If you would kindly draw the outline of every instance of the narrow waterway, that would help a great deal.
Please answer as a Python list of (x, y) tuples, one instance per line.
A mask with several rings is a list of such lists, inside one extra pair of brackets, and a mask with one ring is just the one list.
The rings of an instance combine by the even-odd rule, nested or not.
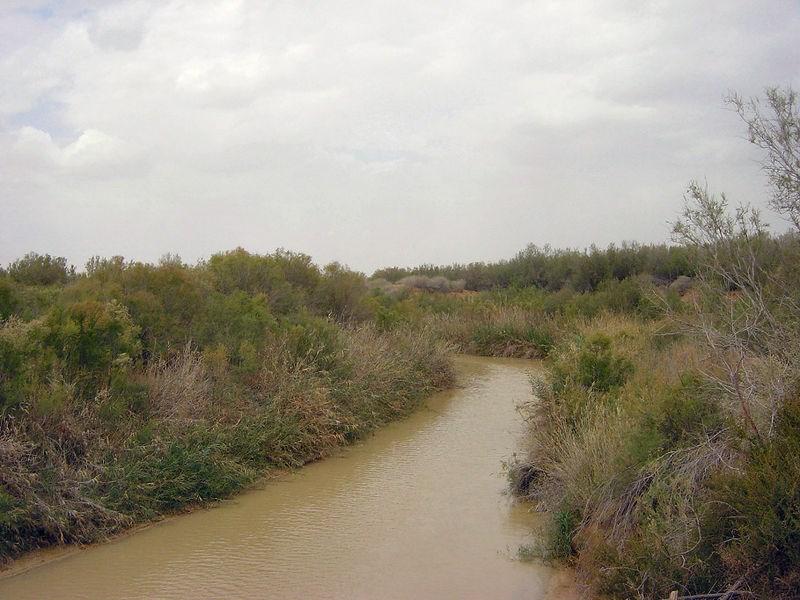
[(517, 547), (530, 542), (537, 516), (507, 498), (501, 462), (519, 448), (524, 429), (514, 406), (530, 396), (529, 373), (539, 365), (529, 361), (457, 357), (459, 388), (433, 397), (411, 418), (388, 426), (363, 443), (212, 508), (171, 519), (111, 542), (79, 550), (0, 581), (0, 598), (16, 599), (339, 598), (499, 598), (560, 599), (575, 598), (568, 573), (534, 562), (516, 561)]

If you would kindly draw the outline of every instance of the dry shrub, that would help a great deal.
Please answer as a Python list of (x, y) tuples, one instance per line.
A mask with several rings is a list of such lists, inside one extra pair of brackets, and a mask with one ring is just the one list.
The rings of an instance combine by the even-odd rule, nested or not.
[(302, 430), (301, 439), (306, 447), (306, 454), (311, 446), (315, 449), (309, 453), (318, 458), (344, 442), (341, 431), (344, 425), (331, 398), (330, 388), (326, 377), (315, 360), (318, 349), (312, 349), (299, 357), (295, 354), (288, 336), (284, 334), (273, 338), (266, 347), (262, 364), (253, 382), (259, 404), (276, 409), (276, 418), (287, 420)]
[(211, 405), (212, 391), (212, 382), (202, 356), (187, 343), (181, 351), (169, 358), (160, 358), (146, 366), (145, 378), (148, 388), (150, 407), (153, 415), (161, 419), (173, 421), (188, 421), (202, 418), (207, 415)]
[(399, 280), (396, 285), (409, 289), (417, 289), (426, 291), (446, 293), (449, 292), (459, 292), (464, 290), (466, 282), (464, 279), (452, 280), (442, 276), (429, 277), (424, 275), (410, 275)]
[[(538, 402), (526, 408), (532, 431), (531, 453), (526, 470), (536, 469), (537, 477), (525, 490), (542, 508), (553, 512), (553, 555), (575, 552), (579, 572), (598, 591), (617, 597), (652, 598), (676, 588), (685, 591), (709, 591), (723, 584), (709, 560), (704, 522), (711, 509), (706, 495), (709, 477), (736, 466), (738, 452), (715, 404), (713, 388), (704, 383), (700, 373), (711, 366), (705, 354), (689, 341), (681, 338), (670, 344), (652, 339), (658, 326), (605, 314), (596, 320), (576, 322), (574, 337), (565, 336), (553, 356), (555, 374), (563, 373), (558, 386), (540, 385)], [(630, 357), (636, 368), (621, 387), (601, 391), (575, 383), (585, 342), (591, 339), (602, 331), (613, 341), (612, 351)]]
[(346, 340), (347, 357), (351, 368), (350, 375), (354, 385), (371, 389), (371, 395), (385, 394), (389, 396), (405, 393), (422, 393), (449, 386), (453, 381), (453, 370), (448, 356), (452, 349), (451, 345), (437, 339), (429, 329), (397, 329), (387, 333), (381, 333), (374, 326), (366, 325), (349, 331)]
[(538, 311), (532, 311), (517, 307), (476, 305), (457, 314), (433, 314), (426, 317), (425, 324), (440, 337), (454, 344), (459, 351), (488, 356), (531, 358), (542, 358), (548, 355), (559, 333), (557, 324), (553, 319)]
[(263, 363), (252, 383), (259, 405), (276, 409), (276, 417), (294, 423), (302, 432), (299, 438), (307, 451), (319, 457), (348, 440), (361, 437), (383, 423), (407, 413), (416, 406), (424, 395), (452, 384), (453, 376), (448, 356), (449, 347), (426, 331), (405, 331), (379, 332), (374, 326), (364, 325), (343, 331), (341, 343), (333, 357), (325, 354), (320, 346), (312, 344), (299, 354), (289, 335), (280, 335), (272, 339), (265, 350)]
[(94, 488), (103, 471), (95, 461), (103, 441), (94, 438), (95, 432), (87, 428), (87, 422), (80, 425), (72, 418), (40, 422), (28, 418), (24, 424), (14, 418), (6, 417), (0, 423), (0, 556), (6, 557), (36, 546), (58, 543), (89, 542), (130, 523), (127, 517), (105, 507), (93, 497)]

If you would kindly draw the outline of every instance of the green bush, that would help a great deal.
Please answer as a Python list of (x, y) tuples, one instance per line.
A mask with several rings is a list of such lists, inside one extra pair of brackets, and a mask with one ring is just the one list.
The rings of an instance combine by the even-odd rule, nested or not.
[(715, 510), (709, 515), (707, 526), (719, 541), (718, 549), (733, 581), (747, 572), (757, 587), (756, 592), (760, 597), (779, 598), (793, 598), (800, 585), (800, 400), (795, 399), (785, 404), (779, 415), (775, 435), (764, 444), (754, 444), (740, 469), (726, 471), (712, 480), (711, 497)]
[(611, 347), (611, 339), (603, 334), (595, 334), (588, 342), (578, 355), (577, 376), (578, 382), (586, 388), (603, 392), (607, 392), (624, 384), (627, 378), (634, 370), (633, 363), (627, 358), (614, 354)]
[(76, 274), (74, 267), (68, 266), (67, 259), (63, 257), (54, 257), (48, 254), (42, 255), (32, 252), (10, 264), (7, 271), (9, 276), (16, 281), (28, 285), (43, 285), (63, 284)]
[(340, 329), (333, 323), (325, 319), (306, 314), (298, 314), (284, 321), (281, 326), (283, 330), (284, 339), (288, 346), (290, 353), (296, 358), (311, 363), (320, 370), (334, 372), (340, 364), (339, 358), (343, 347), (343, 342)]
[(196, 318), (194, 341), (201, 347), (222, 345), (227, 349), (228, 355), (235, 364), (243, 359), (242, 348), (252, 348), (255, 352), (262, 348), (270, 331), (275, 329), (277, 322), (271, 313), (268, 301), (264, 294), (250, 295), (243, 291), (239, 290), (226, 294), (214, 292), (208, 297), (204, 313)]
[(17, 289), (12, 280), (8, 277), (4, 276), (0, 276), (0, 320), (4, 320), (17, 313), (20, 305)]
[[(158, 266), (135, 263), (126, 266), (118, 275), (115, 284), (121, 288), (119, 295), (113, 293), (109, 299), (116, 299), (127, 307), (134, 322), (141, 327), (150, 351), (159, 352), (170, 346), (182, 346), (190, 341), (194, 323), (203, 312), (211, 290), (202, 273), (179, 264), (169, 263)], [(88, 297), (94, 299), (95, 295)]]
[(660, 397), (660, 402), (647, 408), (645, 420), (664, 437), (668, 448), (694, 444), (708, 434), (719, 430), (723, 424), (723, 419), (716, 399), (701, 375), (696, 372), (682, 373), (678, 384), (666, 388)]
[(46, 334), (46, 328), (38, 321), (26, 323), (16, 318), (0, 323), (0, 415), (11, 408), (22, 404), (52, 369), (55, 359), (53, 352), (44, 345), (43, 340)]
[(378, 305), (374, 310), (374, 320), (377, 327), (382, 331), (390, 331), (406, 321), (403, 316), (398, 310), (384, 306)]
[(314, 296), (314, 305), (319, 312), (330, 315), (335, 319), (342, 322), (356, 321), (363, 320), (369, 317), (369, 306), (366, 301), (367, 295), (366, 279), (363, 275), (349, 270), (338, 263), (331, 263), (325, 267), (320, 281)]
[(532, 358), (542, 358), (548, 355), (554, 344), (553, 335), (544, 328), (531, 324), (521, 326), (513, 323), (505, 323), (485, 322), (473, 327), (471, 334), (471, 348), (480, 355), (493, 356), (514, 356)]
[(48, 316), (45, 322), (47, 330), (45, 341), (46, 345), (53, 349), (68, 374), (73, 375), (80, 373), (91, 378), (98, 374), (101, 378), (108, 373), (112, 365), (120, 359), (124, 360), (136, 358), (140, 351), (139, 330), (131, 321), (126, 309), (115, 301), (105, 303), (90, 300), (71, 304), (64, 308), (56, 307)]
[(240, 291), (250, 294), (265, 294), (269, 301), (271, 310), (276, 314), (288, 314), (304, 307), (317, 288), (320, 277), (319, 271), (307, 255), (292, 253), (280, 250), (270, 255), (259, 255), (250, 253), (241, 248), (229, 252), (213, 255), (207, 263), (207, 267), (214, 281), (217, 290), (225, 294)]
[(621, 458), (620, 471), (633, 468), (639, 468), (668, 451), (688, 447), (701, 442), (708, 436), (720, 430), (725, 422), (716, 400), (698, 373), (686, 372), (681, 375), (678, 383), (660, 388), (644, 402), (637, 406), (638, 413), (634, 415), (637, 423), (626, 443), (626, 449)]

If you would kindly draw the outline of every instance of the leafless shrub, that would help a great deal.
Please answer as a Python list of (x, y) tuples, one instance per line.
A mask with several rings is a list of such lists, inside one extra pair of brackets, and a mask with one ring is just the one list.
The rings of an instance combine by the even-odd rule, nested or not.
[[(26, 419), (24, 425), (14, 418), (6, 417), (0, 421), (0, 490), (19, 508), (12, 508), (7, 514), (9, 525), (18, 531), (35, 531), (34, 539), (39, 543), (88, 542), (128, 524), (127, 517), (104, 507), (90, 497), (88, 491), (101, 474), (101, 469), (89, 454), (90, 450), (98, 451), (97, 440), (91, 440), (92, 432), (85, 429), (85, 422), (80, 429), (69, 420), (42, 424), (33, 419)], [(81, 456), (76, 456), (74, 439), (83, 438)], [(26, 538), (24, 534), (17, 537), (22, 540)]]
[(712, 195), (707, 188), (691, 184), (683, 217), (674, 227), (675, 238), (695, 250), (699, 267), (696, 279), (701, 296), (693, 301), (694, 310), (687, 316), (673, 312), (671, 316), (682, 331), (694, 337), (709, 353), (718, 369), (705, 371), (706, 375), (737, 410), (746, 427), (758, 438), (771, 435), (778, 408), (788, 389), (786, 384), (797, 381), (800, 364), (797, 347), (798, 333), (796, 327), (800, 312), (789, 289), (792, 284), (781, 280), (769, 256), (771, 241), (756, 211), (747, 207), (739, 208), (733, 216), (728, 213), (726, 197)]
[(368, 289), (373, 290), (377, 290), (388, 296), (396, 299), (402, 296), (406, 292), (408, 288), (400, 284), (394, 283), (382, 278), (377, 278), (379, 279), (368, 280), (367, 285)]
[(422, 275), (412, 275), (400, 279), (396, 284), (406, 288), (413, 289), (418, 289), (426, 291), (446, 293), (451, 292), (463, 291), (466, 282), (462, 279), (456, 280), (450, 280), (442, 276), (438, 276), (430, 277)]
[(796, 92), (790, 88), (784, 89), (773, 87), (766, 90), (764, 102), (758, 98), (745, 99), (734, 93), (728, 97), (728, 101), (734, 108), (747, 126), (749, 141), (767, 152), (762, 164), (763, 168), (773, 188), (771, 206), (793, 224), (796, 230), (800, 232), (800, 105)]
[(148, 385), (150, 405), (154, 415), (166, 420), (181, 421), (203, 418), (207, 413), (211, 404), (212, 384), (202, 356), (187, 344), (180, 352), (169, 358), (161, 358), (149, 364), (145, 372), (145, 379)]
[(676, 292), (681, 296), (685, 294), (692, 286), (692, 278), (687, 276), (681, 275), (676, 280), (669, 284), (669, 289)]

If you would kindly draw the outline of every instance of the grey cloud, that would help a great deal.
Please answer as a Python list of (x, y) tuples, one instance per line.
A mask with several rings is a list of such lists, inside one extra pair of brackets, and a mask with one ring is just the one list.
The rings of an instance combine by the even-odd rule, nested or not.
[(562, 2), (328, 2), (324, 3), (75, 1), (39, 5), (38, 12), (25, 11), (23, 4), (0, 9), (0, 32), (15, 32), (0, 43), (0, 150), (6, 158), (0, 172), (0, 263), (32, 250), (61, 253), (78, 263), (96, 252), (152, 260), (169, 250), (191, 259), (240, 244), (261, 252), (280, 246), (306, 251), (322, 261), (339, 259), (365, 271), (380, 265), (492, 259), (508, 256), (529, 242), (577, 246), (630, 239), (663, 240), (680, 205), (682, 189), (691, 178), (705, 178), (735, 199), (765, 203), (754, 150), (741, 140), (741, 126), (721, 101), (729, 88), (756, 95), (765, 85), (798, 83), (800, 8), (788, 0), (766, 3), (738, 0), (703, 2), (566, 1)]

